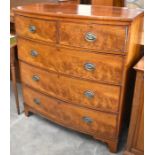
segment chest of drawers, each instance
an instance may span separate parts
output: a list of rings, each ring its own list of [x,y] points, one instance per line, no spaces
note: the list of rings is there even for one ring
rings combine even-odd
[[[138,43],[140,35],[143,16],[142,10],[130,10],[126,8],[121,8],[97,6],[70,4],[59,4],[41,3],[14,8],[15,18],[15,23],[18,41],[18,57],[20,61],[20,70],[22,83],[25,109],[25,114],[28,116],[30,112],[37,113],[52,121],[69,128],[91,135],[97,139],[107,143],[111,152],[116,152],[124,114],[124,110],[126,106],[125,98],[130,77],[130,68],[141,55],[139,51],[139,47]]]

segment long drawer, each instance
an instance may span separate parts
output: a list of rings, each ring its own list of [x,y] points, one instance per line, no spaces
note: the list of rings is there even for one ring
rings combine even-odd
[[[61,22],[60,25],[60,44],[70,46],[84,48],[92,50],[100,51],[100,52],[119,53],[123,53],[125,49],[127,36],[127,27],[123,26],[104,25],[92,24],[75,23],[65,22]]]
[[[16,31],[17,35],[34,39],[38,40],[43,41],[49,42],[56,43],[56,22],[54,21],[50,21],[39,19],[32,18],[21,16],[16,16],[15,19],[16,23],[19,23],[17,24],[16,25]]]
[[[32,108],[36,111],[42,114],[56,122],[66,126],[67,127],[72,128],[85,133],[88,133],[101,137],[107,136],[105,137],[113,138],[116,134],[117,115],[108,114],[101,112],[96,111],[87,109],[88,108],[81,108],[55,99],[42,94],[27,87],[23,87],[23,93],[26,106],[27,105]]]
[[[47,71],[33,67],[24,63],[20,62],[21,74],[21,76],[22,82],[40,91],[48,94],[55,97],[71,103],[100,110],[111,112],[118,112],[119,102],[120,92],[120,88],[119,86],[115,86],[104,84],[100,84],[86,81],[77,79],[75,78],[71,78],[57,74],[47,72]]]
[[[64,74],[71,75],[77,77],[93,80],[101,82],[116,84],[120,85],[122,81],[123,63],[123,56],[112,55],[108,54],[103,55],[99,54],[84,52],[80,50],[77,50],[69,48],[57,48],[54,46],[50,46],[46,45],[20,38],[18,41],[19,46],[18,47],[18,53],[19,59],[20,59],[26,62],[34,65],[40,67],[53,71]]]

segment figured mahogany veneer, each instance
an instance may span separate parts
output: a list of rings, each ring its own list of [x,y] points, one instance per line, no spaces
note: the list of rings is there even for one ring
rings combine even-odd
[[[113,57],[113,56],[109,54],[101,55],[93,53],[94,52],[88,53],[87,52],[77,49],[61,48],[54,46],[49,46],[45,44],[39,44],[39,43],[24,39],[19,38],[21,39],[18,40],[19,45],[18,47],[19,59],[35,66],[38,66],[42,68],[47,69],[60,73],[74,76],[101,82],[114,83],[112,84],[120,85],[122,81],[123,63],[123,57],[118,55],[118,56]],[[90,63],[94,65],[94,69],[90,70],[87,70],[86,66],[89,62]],[[37,52],[36,56],[33,56],[33,51]]]
[[[21,16],[18,16],[18,18],[16,18],[16,23],[19,23],[17,24],[16,25],[16,33],[20,35],[20,36],[27,37],[38,40],[50,42],[54,42],[55,44],[56,40],[56,22],[52,21],[48,21],[39,19],[29,18]]]
[[[109,52],[117,53],[118,52],[124,52],[125,45],[127,37],[127,27],[123,26],[114,26],[106,25],[90,24],[72,23],[66,22],[62,22],[60,25],[60,44],[70,46],[84,48],[92,50],[102,51]],[[87,34],[90,32],[96,36],[96,40],[91,43],[86,40],[85,38]]]
[[[27,115],[31,112],[38,113],[51,120],[57,123],[72,129],[91,135],[95,138],[107,143],[111,152],[116,152],[123,119],[126,106],[126,99],[127,91],[131,76],[130,71],[132,65],[141,57],[139,41],[143,18],[143,11],[139,9],[129,9],[125,8],[84,5],[70,4],[62,4],[43,3],[39,4],[35,4],[18,7],[14,9],[16,29],[18,41],[18,55],[20,62],[20,69],[23,88],[25,107],[25,114]]]
[[[50,73],[48,72],[31,66],[24,63],[20,63],[21,71],[21,78],[22,82],[38,90],[47,94],[66,101],[74,103],[78,105],[82,105],[88,107],[93,107],[91,108],[102,110],[116,112],[118,111],[119,100],[120,94],[120,88],[119,86],[115,86],[104,84],[99,84],[81,80],[72,78],[67,78],[69,77],[58,75],[60,74]],[[91,91],[94,95],[93,97],[89,98],[83,94],[87,91]],[[40,78],[37,81],[33,80],[34,75]]]
[[[66,126],[69,126],[74,129],[74,128],[86,133],[89,133],[94,134],[94,138],[96,136],[100,136],[104,138],[104,137],[108,135],[110,137],[115,137],[116,131],[115,133],[117,121],[117,115],[108,114],[100,112],[98,112],[94,113],[94,111],[74,106],[72,104],[68,104],[59,100],[49,97],[31,89],[27,87],[23,87],[23,92],[25,99],[25,103],[26,101],[27,105],[44,115],[50,116],[49,117],[49,118],[58,123],[62,124]],[[84,121],[87,117],[87,119],[90,118],[89,122]]]

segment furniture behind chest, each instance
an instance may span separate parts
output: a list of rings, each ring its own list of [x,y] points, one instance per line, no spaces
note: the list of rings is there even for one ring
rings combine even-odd
[[[17,59],[16,53],[17,55],[16,50],[17,46],[16,39],[15,35],[11,34],[10,37],[10,66],[11,76],[13,87],[14,94],[15,98],[16,107],[17,109],[17,113],[20,114],[19,102],[18,97],[17,82],[17,76],[16,72],[17,74],[16,69],[17,60],[16,57]]]
[[[140,46],[138,45],[143,17],[143,11],[124,8],[70,4],[59,4],[42,3],[18,7],[14,9],[15,17],[15,22],[18,45],[18,55],[20,62],[20,70],[23,89],[25,112],[27,116],[31,113],[37,113],[47,118],[52,121],[71,129],[91,135],[97,139],[107,143],[112,152],[116,152],[124,114],[123,112],[126,104],[125,97],[130,75],[130,68],[141,55],[139,51]]]
[[[144,155],[144,58],[142,58],[137,64],[134,68],[135,69],[137,73],[136,78],[136,82],[135,86],[134,97],[133,101],[131,118],[128,137],[127,143],[126,150],[124,153],[124,155]]]
[[[125,2],[125,0],[91,0],[91,4],[94,5],[98,5],[111,6],[116,6],[123,7]]]

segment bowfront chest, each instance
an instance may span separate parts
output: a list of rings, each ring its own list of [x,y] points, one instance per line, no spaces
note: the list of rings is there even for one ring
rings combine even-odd
[[[95,138],[100,140],[108,144],[110,151],[116,152],[125,107],[126,107],[125,97],[127,93],[127,88],[130,76],[130,69],[137,59],[141,56],[138,43],[140,35],[143,16],[142,9],[130,10],[126,8],[110,7],[85,5],[41,3],[14,8],[16,30],[18,41],[18,56],[20,63],[20,69],[23,91],[25,110],[25,114],[29,115],[30,112],[37,113],[52,121],[71,129],[91,135]]]

